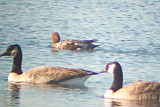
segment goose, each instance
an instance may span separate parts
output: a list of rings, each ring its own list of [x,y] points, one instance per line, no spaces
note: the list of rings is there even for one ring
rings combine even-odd
[[[160,83],[158,82],[139,81],[134,82],[127,85],[123,87],[122,88],[123,82],[123,75],[121,65],[117,62],[112,62],[108,64],[107,65],[105,69],[106,70],[101,72],[107,72],[113,74],[114,76],[113,82],[111,87],[105,92],[104,97],[104,98],[109,99],[132,100],[157,100],[159,99],[160,91]]]
[[[9,82],[32,83],[52,84],[56,84],[71,85],[84,85],[84,82],[92,75],[94,75],[99,74],[91,71],[81,69],[71,68],[66,68],[54,66],[43,66],[32,68],[23,73],[21,69],[22,59],[22,52],[21,47],[17,44],[12,44],[14,45],[10,45],[6,48],[5,52],[0,55],[0,57],[5,56],[13,56],[13,64],[12,69],[8,76],[8,80]]]
[[[68,40],[60,41],[60,37],[58,33],[57,32],[53,32],[52,39],[52,47],[57,49],[72,50],[91,50],[99,46],[100,45],[95,45],[91,43],[98,41],[96,40]]]

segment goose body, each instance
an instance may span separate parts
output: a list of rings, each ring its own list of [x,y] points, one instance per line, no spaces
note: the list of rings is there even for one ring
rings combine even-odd
[[[106,91],[104,95],[105,98],[112,99],[130,100],[157,100],[159,99],[160,91],[160,83],[158,82],[149,82],[141,81],[137,81],[133,83],[131,83],[123,87],[122,86],[123,82],[123,78],[122,69],[119,63],[117,62],[111,62],[113,63],[109,63],[106,68],[106,72],[112,73],[114,76],[114,78],[111,88]]]
[[[90,50],[94,49],[94,48],[99,46],[100,45],[95,45],[91,43],[96,42],[96,40],[68,40],[60,41],[60,37],[58,33],[57,32],[53,32],[52,39],[52,47],[58,49],[73,50]]]
[[[0,55],[0,57],[3,56],[12,56],[14,57],[13,62],[13,64],[11,72],[10,72],[8,77],[8,81],[15,82],[35,83],[43,83],[45,84],[50,83],[54,83],[70,85],[83,85],[86,80],[92,75],[99,74],[94,72],[81,69],[71,68],[67,68],[52,66],[43,66],[32,68],[23,73],[21,69],[22,57],[22,53],[21,48],[18,44],[14,44],[7,47],[5,52],[4,53]]]

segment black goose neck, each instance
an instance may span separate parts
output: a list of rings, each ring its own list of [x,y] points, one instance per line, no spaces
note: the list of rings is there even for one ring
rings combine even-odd
[[[122,88],[123,82],[123,75],[121,66],[119,66],[115,68],[114,75],[114,79],[112,85],[110,89],[111,89],[115,92],[121,88]]]
[[[16,55],[13,59],[13,64],[11,72],[14,72],[18,74],[22,74],[21,66],[22,62],[22,52],[20,47],[17,47],[17,54]]]

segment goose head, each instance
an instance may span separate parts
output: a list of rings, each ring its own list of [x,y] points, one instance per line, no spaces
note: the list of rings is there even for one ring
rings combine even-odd
[[[108,64],[107,65],[104,71],[105,72],[111,73],[111,74],[115,75],[121,73],[122,69],[120,64],[116,61],[114,62],[112,62]]]
[[[112,62],[108,64],[107,65],[104,71],[101,72],[107,72],[113,74],[114,77],[112,85],[110,89],[114,91],[114,92],[121,88],[122,88],[123,82],[123,75],[121,66],[118,62],[114,61],[116,62]]]
[[[0,57],[5,56],[13,56],[13,57],[17,56],[18,51],[20,50],[20,46],[17,44],[13,44],[15,45],[10,45],[6,48],[5,52],[0,55]]]
[[[60,41],[60,37],[58,33],[57,32],[53,32],[52,38],[52,42],[53,44],[59,42]]]
[[[12,56],[13,58],[13,64],[11,72],[14,72],[18,74],[22,74],[21,66],[22,62],[22,54],[21,47],[17,44],[13,44],[15,45],[10,45],[6,48],[5,52],[0,55],[0,57],[5,56]]]

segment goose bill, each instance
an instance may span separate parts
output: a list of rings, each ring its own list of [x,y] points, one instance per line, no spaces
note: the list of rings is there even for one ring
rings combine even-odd
[[[8,56],[9,54],[5,52],[1,54],[0,57],[4,56]]]

